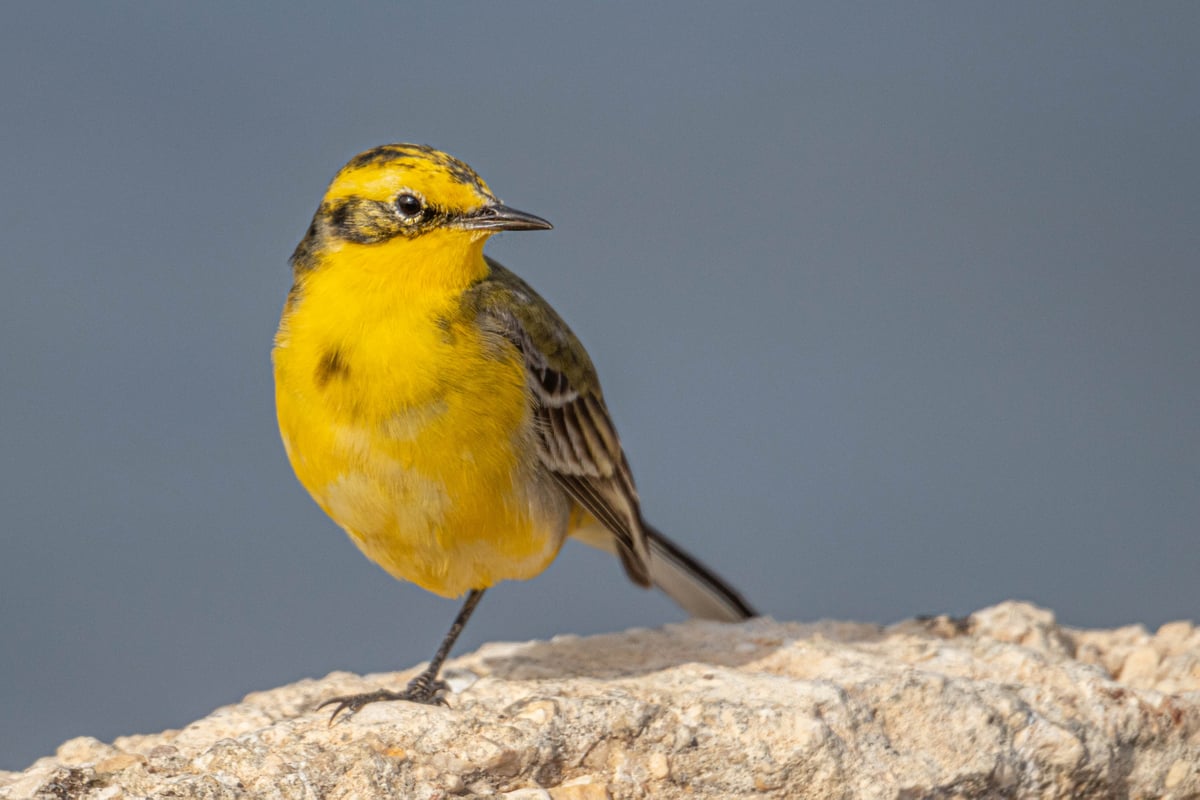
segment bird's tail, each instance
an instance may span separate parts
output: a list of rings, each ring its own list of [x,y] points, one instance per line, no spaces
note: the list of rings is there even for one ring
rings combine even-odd
[[[728,622],[736,622],[759,615],[737,591],[712,571],[653,527],[645,525],[651,556],[649,567],[651,581],[693,617]],[[574,530],[571,535],[589,545],[618,556],[618,545],[614,536],[600,524],[593,523]]]

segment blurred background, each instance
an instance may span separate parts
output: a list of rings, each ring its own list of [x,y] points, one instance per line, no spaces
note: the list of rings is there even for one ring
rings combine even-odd
[[[275,431],[269,347],[290,277],[287,260],[333,173],[354,153],[389,140],[435,144],[472,164],[506,202],[553,220],[554,232],[497,237],[488,251],[532,282],[566,317],[593,353],[651,518],[779,619],[893,621],[924,612],[962,614],[1011,597],[1035,601],[1078,627],[1196,619],[1200,605],[1200,53],[1198,4],[875,3],[459,4],[77,4],[7,5],[0,35],[0,769],[19,769],[73,735],[114,736],[178,726],[253,691],[341,668],[361,672],[404,668],[430,657],[458,606],[392,579],[363,557],[296,484]],[[663,597],[630,586],[614,559],[572,544],[541,578],[491,591],[459,645],[658,625],[684,617]]]

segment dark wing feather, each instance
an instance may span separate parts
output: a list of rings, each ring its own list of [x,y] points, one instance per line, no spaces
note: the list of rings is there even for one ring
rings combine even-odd
[[[623,564],[632,581],[649,587],[649,544],[632,475],[599,388],[595,372],[582,345],[553,309],[518,277],[489,258],[492,274],[469,290],[465,299],[473,304],[483,330],[498,334],[521,352],[532,399],[540,460],[558,485],[615,536]]]

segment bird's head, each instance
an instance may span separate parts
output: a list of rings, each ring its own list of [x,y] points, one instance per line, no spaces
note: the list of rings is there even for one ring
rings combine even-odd
[[[325,255],[355,250],[353,263],[392,263],[397,269],[418,260],[442,262],[481,252],[483,241],[498,231],[551,229],[547,220],[503,205],[479,176],[464,162],[426,145],[392,144],[373,148],[351,159],[334,177],[307,232],[291,259],[297,274],[320,266]]]

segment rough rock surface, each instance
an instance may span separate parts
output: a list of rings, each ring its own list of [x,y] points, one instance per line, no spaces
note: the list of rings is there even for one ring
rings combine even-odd
[[[330,696],[385,686],[401,688],[412,672],[361,677],[343,673],[254,694],[176,732],[124,737],[109,745],[90,738],[72,739],[22,773],[0,773],[0,798],[334,798],[492,796],[529,799],[777,797],[781,798],[1126,797],[1200,798],[1200,632],[1190,622],[1169,623],[1152,634],[1139,627],[1087,632],[1058,626],[1049,611],[1009,602],[960,619],[912,620],[888,628],[848,623],[789,624],[763,619],[736,626],[692,622],[657,630],[522,644],[493,644],[451,663],[448,708],[379,702],[334,725],[313,707]]]

